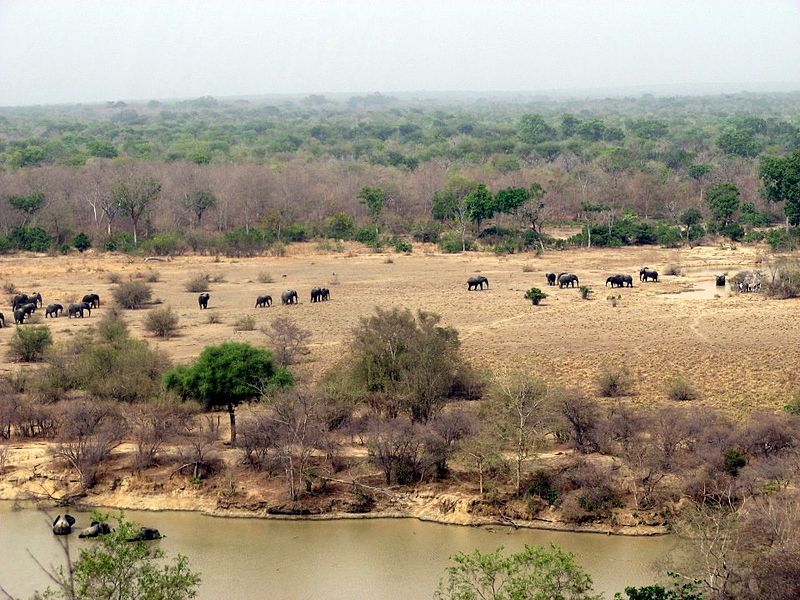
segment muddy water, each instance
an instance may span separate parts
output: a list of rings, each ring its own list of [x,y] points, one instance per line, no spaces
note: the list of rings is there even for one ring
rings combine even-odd
[[[279,521],[213,518],[194,513],[152,513],[129,511],[125,515],[134,521],[157,528],[168,537],[156,543],[169,554],[184,553],[203,579],[198,598],[205,600],[285,599],[384,600],[403,598],[411,600],[430,598],[452,554],[460,551],[469,552],[477,548],[487,552],[501,545],[514,551],[526,544],[557,544],[576,554],[579,563],[592,575],[596,589],[611,597],[626,586],[652,583],[657,574],[654,564],[676,546],[674,538],[667,536],[648,538],[619,537],[595,534],[475,528],[431,524],[408,519],[325,521]],[[28,550],[45,565],[58,564],[63,555],[51,532],[46,516],[33,509],[14,510],[10,503],[0,502],[0,584],[17,597],[28,597],[36,589],[43,589],[48,583],[28,554]],[[85,543],[72,534],[71,543],[74,554]],[[88,525],[88,514],[75,512],[80,527]]]

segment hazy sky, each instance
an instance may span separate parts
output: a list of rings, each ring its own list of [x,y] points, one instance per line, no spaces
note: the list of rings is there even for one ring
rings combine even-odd
[[[532,91],[693,84],[788,82],[800,90],[800,0],[529,0],[525,1],[411,0],[294,0],[290,1],[200,0],[0,0],[0,105],[276,93],[349,93],[415,91]]]

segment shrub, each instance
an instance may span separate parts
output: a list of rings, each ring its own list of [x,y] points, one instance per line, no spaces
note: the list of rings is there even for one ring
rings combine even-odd
[[[71,247],[69,244],[63,243],[58,246],[58,250],[62,255],[66,255],[70,253]]]
[[[673,378],[667,383],[666,390],[667,397],[671,400],[676,401],[687,401],[696,399],[698,395],[696,389],[692,386],[690,382],[683,377],[678,376]]]
[[[582,299],[587,300],[589,299],[590,294],[594,293],[593,292],[589,286],[585,285],[581,285],[579,288],[580,295]]]
[[[48,233],[43,229],[39,227],[30,227],[20,226],[12,229],[9,238],[14,247],[20,250],[24,250],[36,252],[46,252],[50,247],[52,243],[52,239]]]
[[[458,253],[462,251],[462,242],[460,234],[457,232],[448,232],[440,236],[439,245],[442,252],[447,253]],[[474,247],[472,240],[466,239],[464,243],[464,249],[468,251],[472,250]]]
[[[361,227],[356,230],[354,235],[354,239],[359,242],[368,245],[372,245],[376,243],[378,238],[377,233],[374,227]]]
[[[212,312],[210,314],[209,312],[206,321],[209,324],[218,324],[222,323],[222,319],[220,315],[218,313]]]
[[[724,453],[724,459],[725,471],[732,476],[737,476],[741,468],[746,467],[746,459],[740,451],[736,449],[730,449]]]
[[[234,322],[233,329],[236,331],[252,331],[255,329],[256,321],[255,317],[251,315],[245,315],[240,317]]]
[[[3,291],[7,294],[14,294],[18,293],[18,289],[14,283],[12,282],[5,282],[2,287]]]
[[[52,336],[50,330],[47,326],[34,326],[24,327],[17,327],[9,342],[10,356],[15,359],[22,362],[37,362],[42,360],[45,352],[49,348],[53,345]]]
[[[394,237],[391,242],[396,252],[401,253],[410,253],[412,250],[412,244],[408,242],[397,237]]]
[[[211,278],[209,274],[205,273],[206,274],[198,274],[184,284],[186,292],[203,292],[208,291]]]
[[[612,307],[617,307],[618,304],[622,299],[621,293],[620,295],[611,295],[607,296],[607,298],[610,302]]]
[[[242,229],[228,230],[224,234],[220,244],[223,251],[227,256],[254,256],[261,253],[271,245],[275,240],[275,235],[271,233],[253,229],[249,230]]]
[[[144,328],[158,337],[166,338],[170,338],[178,327],[179,317],[177,313],[168,306],[149,311],[145,318],[144,323]]]
[[[323,220],[322,233],[325,237],[342,240],[352,238],[355,227],[355,221],[352,216],[344,212],[339,212],[327,217]]]
[[[4,254],[10,252],[13,248],[13,243],[8,237],[4,236],[0,236],[0,254]]]
[[[285,242],[301,242],[305,241],[311,237],[309,227],[302,223],[295,223],[285,227],[281,231],[280,239]]]
[[[270,345],[273,349],[273,356],[278,366],[285,367],[294,363],[297,355],[307,353],[307,342],[311,336],[311,332],[301,327],[295,322],[286,317],[278,317],[271,322],[269,326],[261,329],[262,333],[269,339]]]
[[[598,392],[600,396],[607,397],[618,397],[627,395],[631,392],[632,380],[629,371],[624,367],[606,366],[599,375],[597,379]]]
[[[773,252],[794,250],[795,246],[795,242],[785,230],[779,229],[772,229],[764,234],[764,238],[769,245]]]
[[[423,243],[438,243],[441,233],[442,228],[441,224],[435,221],[426,222],[415,224],[412,229],[412,235],[414,240]]]
[[[256,278],[258,282],[263,284],[274,283],[274,278],[270,273],[261,271]]]
[[[160,274],[158,271],[150,270],[145,273],[144,278],[145,282],[154,283],[160,281]]]
[[[81,253],[90,248],[92,244],[90,239],[85,233],[81,232],[73,239],[72,245]]]
[[[522,272],[527,273],[534,272],[535,268],[533,266],[526,264],[522,266]]]
[[[135,251],[135,246],[133,242],[133,236],[127,232],[118,232],[104,242],[103,246],[103,250],[109,252],[120,252],[129,253]]]
[[[665,271],[665,275],[674,276],[679,276],[683,273],[682,272],[680,267],[675,265],[670,265],[666,267]]]
[[[765,294],[771,297],[783,299],[794,298],[800,296],[800,266],[780,266],[771,281],[765,280],[763,287]]]
[[[142,245],[145,250],[153,255],[164,256],[176,254],[180,254],[186,248],[186,244],[175,234],[162,234],[153,237],[147,240]]]
[[[152,290],[151,286],[144,282],[135,280],[118,284],[116,288],[112,292],[114,299],[121,307],[129,309],[137,309],[152,299]]]
[[[122,275],[118,273],[114,272],[113,272],[106,274],[106,278],[108,282],[113,284],[117,284],[121,283],[122,279]]]
[[[733,241],[737,241],[741,240],[744,236],[744,230],[742,226],[738,223],[734,222],[729,222],[722,226],[719,230],[719,234],[732,240]]]
[[[524,298],[531,300],[533,305],[539,305],[540,301],[544,299],[548,296],[546,293],[542,292],[540,288],[533,287],[529,289],[525,294]]]

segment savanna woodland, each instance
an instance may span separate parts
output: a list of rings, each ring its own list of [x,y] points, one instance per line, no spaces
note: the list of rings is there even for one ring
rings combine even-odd
[[[800,594],[800,383],[797,379],[797,317],[800,271],[794,252],[800,224],[800,93],[558,100],[519,96],[423,97],[381,95],[158,102],[0,109],[0,280],[11,305],[1,337],[6,354],[0,399],[0,495],[125,507],[126,497],[155,498],[153,506],[170,508],[167,495],[180,494],[186,505],[221,514],[405,513],[460,524],[499,524],[621,533],[672,533],[685,542],[669,561],[674,583],[626,591],[628,598],[797,598]],[[528,547],[519,554],[457,555],[436,593],[441,598],[593,598],[591,579],[561,550]],[[180,560],[172,573],[188,591],[197,586],[197,578]],[[701,300],[683,300],[705,281],[719,291]],[[576,273],[575,288],[558,285],[559,265]],[[631,289],[608,276],[617,271],[633,274]],[[647,263],[661,271],[652,279],[635,275]],[[299,287],[299,305],[280,292]]]

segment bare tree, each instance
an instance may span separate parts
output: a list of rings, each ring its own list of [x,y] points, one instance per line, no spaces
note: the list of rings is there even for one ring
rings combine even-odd
[[[287,317],[277,317],[267,326],[262,328],[262,332],[268,339],[273,352],[274,359],[282,368],[294,363],[298,355],[307,353],[307,343],[311,336],[311,332],[301,327],[294,321]]]

